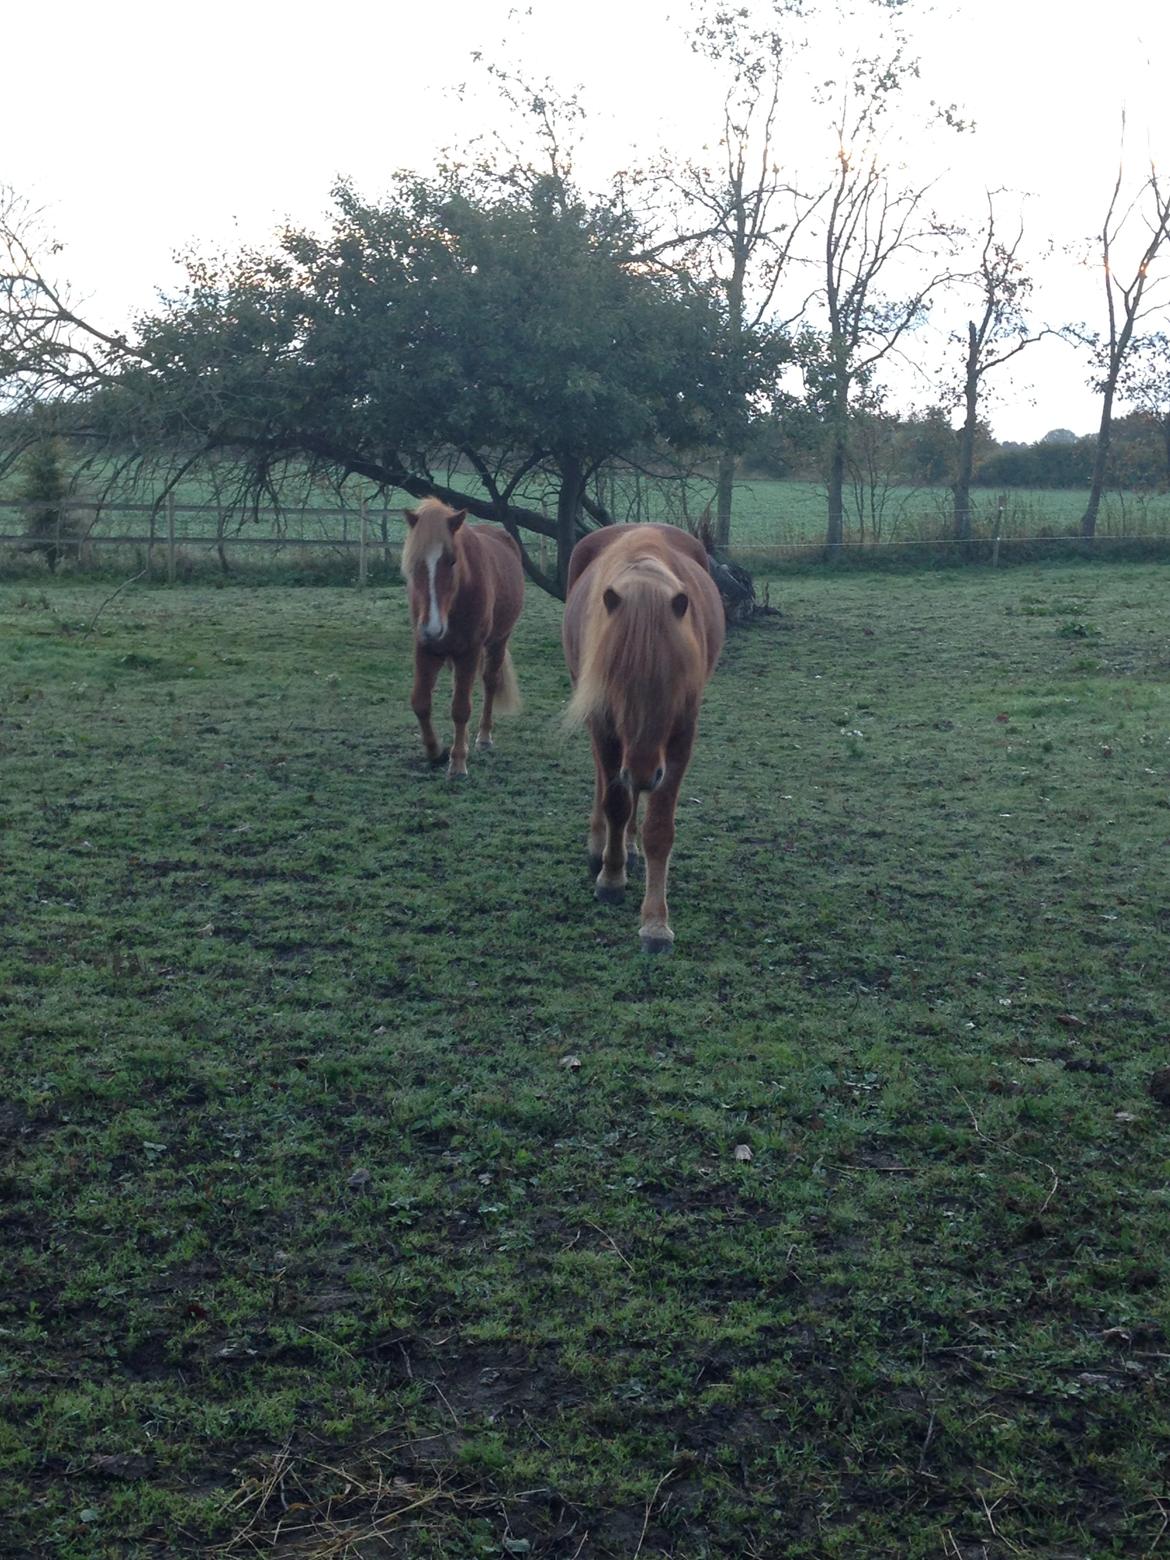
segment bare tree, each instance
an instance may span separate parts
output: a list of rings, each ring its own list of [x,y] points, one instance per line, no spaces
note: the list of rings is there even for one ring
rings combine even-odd
[[[726,353],[733,363],[759,348],[760,334],[767,324],[775,346],[803,311],[786,320],[769,319],[801,230],[819,202],[801,194],[781,163],[779,120],[788,64],[802,42],[791,29],[806,13],[805,0],[772,0],[769,22],[762,27],[753,25],[748,10],[709,2],[698,18],[692,41],[694,52],[731,72],[725,95],[717,158],[708,163],[696,161],[660,166],[656,178],[673,203],[675,234],[650,246],[646,254],[663,264],[704,270],[716,279],[726,305]],[[730,422],[718,431],[715,544],[728,546],[737,460],[737,427]]]
[[[1121,159],[1099,239],[1101,267],[1106,298],[1107,332],[1092,338],[1099,370],[1097,385],[1102,394],[1102,410],[1088,502],[1080,525],[1083,538],[1093,539],[1105,484],[1112,439],[1113,407],[1124,368],[1135,345],[1135,333],[1154,308],[1149,299],[1160,278],[1152,274],[1160,252],[1170,234],[1170,190],[1164,189],[1153,163],[1130,201],[1123,201],[1124,163]],[[1130,221],[1144,227],[1144,239],[1136,261],[1123,275],[1118,272],[1116,255]],[[1124,116],[1121,135],[1124,143]]]
[[[27,410],[43,400],[85,396],[107,380],[111,372],[124,365],[132,355],[123,336],[104,332],[81,318],[67,288],[50,275],[45,262],[59,256],[60,247],[46,231],[41,213],[11,190],[0,185],[0,407],[9,411]]]
[[[1005,241],[998,236],[994,193],[987,192],[987,215],[978,268],[972,275],[981,307],[976,318],[968,320],[966,332],[951,339],[965,344],[962,398],[965,419],[959,432],[956,475],[953,487],[954,536],[957,540],[968,541],[971,535],[970,493],[979,418],[979,402],[985,376],[1049,333],[1045,330],[1029,335],[1023,312],[1033,286],[1018,257],[1023,238],[1022,219],[1012,239]]]
[[[856,392],[871,387],[884,360],[901,349],[908,334],[926,318],[934,294],[954,277],[946,261],[955,236],[926,206],[931,184],[897,187],[878,154],[878,124],[892,93],[916,67],[901,51],[887,62],[862,61],[854,81],[841,93],[832,123],[837,142],[836,169],[828,190],[823,243],[823,298],[829,327],[803,368],[825,419],[828,440],[827,471],[828,490],[827,547],[838,549],[844,540],[844,493],[852,403]],[[898,260],[913,257],[925,267],[906,294],[891,297],[884,289]]]

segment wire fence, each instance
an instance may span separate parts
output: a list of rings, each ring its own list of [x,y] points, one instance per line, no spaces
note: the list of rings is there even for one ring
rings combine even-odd
[[[103,550],[129,552],[143,576],[172,582],[190,573],[194,564],[214,556],[224,573],[230,572],[229,554],[249,550],[270,556],[329,556],[350,560],[359,585],[368,583],[371,565],[396,566],[406,527],[401,508],[364,499],[348,507],[285,506],[242,510],[207,504],[180,504],[170,495],[155,503],[69,499],[56,501],[0,500],[0,549],[43,554],[51,566],[68,559],[84,570],[97,567]],[[1018,526],[1004,496],[977,535],[961,539],[941,533],[849,536],[830,550],[822,538],[796,535],[778,523],[774,540],[732,541],[729,556],[751,568],[837,556],[878,560],[930,555],[936,558],[990,563],[1094,549],[1112,556],[1170,555],[1170,537],[1141,530],[1119,535],[1113,527],[1090,544],[1078,531],[1034,531]],[[553,542],[542,535],[529,538],[532,557],[546,573],[555,554]]]

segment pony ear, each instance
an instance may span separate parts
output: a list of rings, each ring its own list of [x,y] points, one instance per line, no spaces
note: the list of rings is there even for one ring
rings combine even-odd
[[[611,587],[607,587],[603,594],[603,602],[607,611],[612,614],[620,604],[622,599],[618,593]]]
[[[465,508],[454,513],[448,517],[448,528],[453,535],[462,525],[467,513]]]
[[[405,518],[410,528],[414,527],[418,521],[419,515],[417,510],[412,510],[408,508],[402,511]]]
[[[685,592],[681,591],[673,596],[671,604],[674,615],[680,619],[686,614],[689,604],[689,597]]]

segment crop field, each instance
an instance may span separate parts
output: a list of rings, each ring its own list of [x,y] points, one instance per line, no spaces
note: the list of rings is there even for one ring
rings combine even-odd
[[[425,766],[409,706],[409,634],[403,588],[111,588],[78,578],[0,584],[0,1232],[0,1555],[68,1560],[192,1556],[773,1560],[1122,1560],[1170,1549],[1170,624],[1166,566],[1088,564],[895,576],[808,574],[771,584],[778,613],[734,631],[707,697],[672,863],[673,957],[648,960],[637,949],[637,892],[620,908],[594,902],[583,855],[592,773],[586,740],[557,729],[566,691],[555,602],[531,592],[513,646],[526,703],[459,787]]]

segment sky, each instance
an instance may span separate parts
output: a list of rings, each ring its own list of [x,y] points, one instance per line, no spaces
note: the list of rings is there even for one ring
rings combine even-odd
[[[64,246],[56,262],[95,323],[116,327],[182,282],[176,255],[264,242],[283,219],[319,226],[335,178],[349,176],[364,195],[377,196],[400,168],[427,169],[441,151],[494,132],[517,138],[482,61],[494,60],[578,94],[587,112],[575,166],[583,182],[602,189],[615,169],[651,160],[660,150],[695,158],[717,138],[723,78],[687,44],[691,0],[591,0],[587,7],[543,0],[519,8],[496,0],[431,0],[424,4],[239,0],[180,7],[128,0],[65,1],[6,22],[5,133],[0,149],[0,180],[41,211],[43,224]],[[988,188],[1004,190],[1002,211],[1023,214],[1038,325],[1104,318],[1100,272],[1085,263],[1085,240],[1100,225],[1118,165],[1122,110],[1127,114],[1126,175],[1136,177],[1151,158],[1170,161],[1170,96],[1163,83],[1170,46],[1170,5],[1122,0],[1095,14],[1041,0],[949,0],[931,9],[913,0],[902,13],[922,63],[920,96],[956,103],[976,128],[956,136],[908,112],[904,135],[885,150],[916,181],[937,180],[932,198],[952,219],[978,222]],[[1087,433],[1099,417],[1084,361],[1073,348],[1052,339],[1020,355],[987,410],[998,438],[1035,439],[1056,426]],[[806,81],[797,71],[786,107],[783,148],[813,177],[833,151]],[[903,404],[934,400],[953,315],[934,322],[915,351],[928,368],[897,365],[893,389]],[[834,6],[831,27],[818,35],[801,71],[816,79],[846,40]]]

